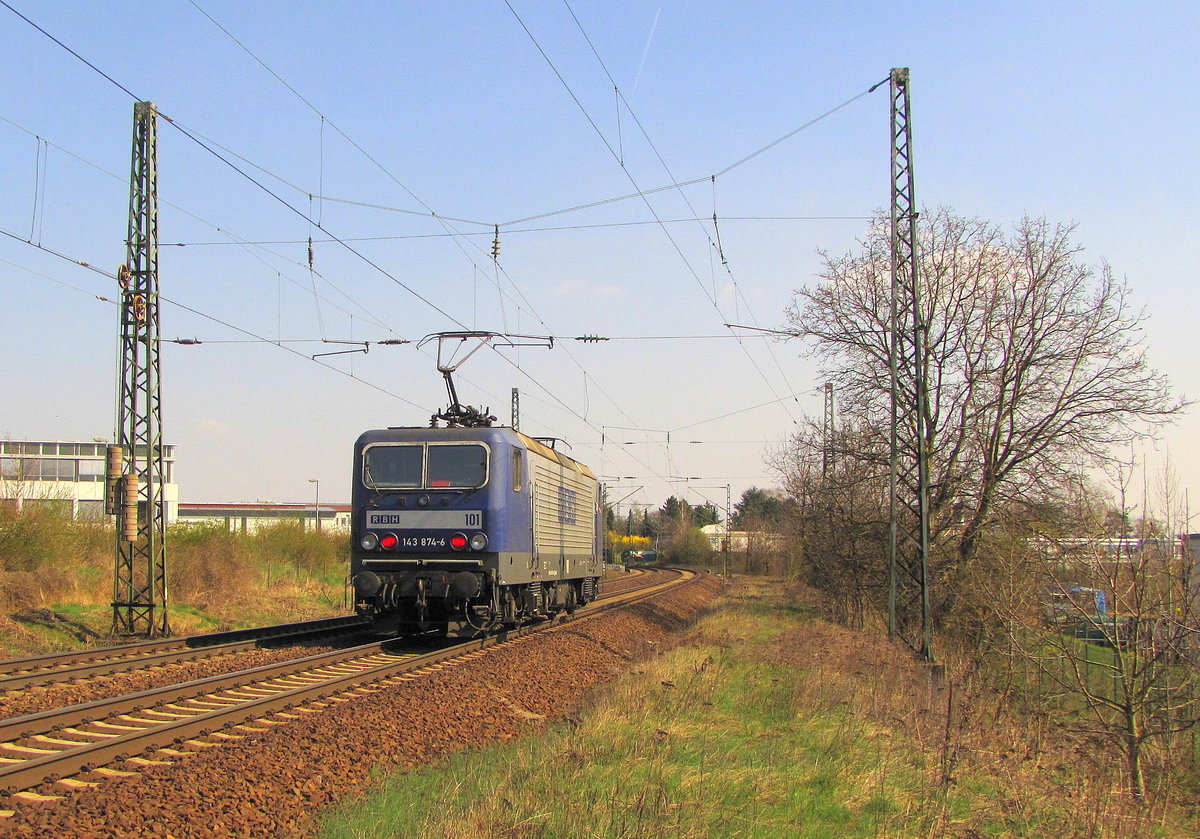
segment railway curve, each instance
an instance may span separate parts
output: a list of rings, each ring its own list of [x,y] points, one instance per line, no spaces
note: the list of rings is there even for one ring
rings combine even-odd
[[[639,589],[630,593],[611,594],[574,616],[422,653],[388,651],[396,642],[373,643],[131,695],[0,721],[0,786],[17,806],[57,800],[63,792],[91,789],[107,779],[128,777],[131,770],[139,771],[190,755],[189,749],[201,751],[219,745],[232,745],[310,714],[426,676],[452,664],[468,662],[484,654],[487,648],[513,646],[531,637],[601,615],[608,610],[650,598],[677,583],[662,580],[662,574],[646,574]]]

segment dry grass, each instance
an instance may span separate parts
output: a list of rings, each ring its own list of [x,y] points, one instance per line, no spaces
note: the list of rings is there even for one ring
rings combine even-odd
[[[803,632],[780,640],[770,659],[788,661],[805,672],[813,688],[809,703],[827,706],[849,701],[877,737],[899,742],[901,737],[919,755],[930,797],[924,804],[932,835],[994,836],[1116,837],[1195,836],[1199,826],[1160,777],[1159,794],[1140,802],[1127,794],[1123,761],[1102,740],[1077,731],[1071,720],[1048,709],[1013,704],[967,657],[944,651],[945,679],[886,643],[881,626],[865,634],[822,621],[807,625]]]
[[[1162,798],[1148,805],[1125,796],[1121,773],[1100,747],[1045,714],[1021,715],[969,668],[951,663],[944,686],[908,654],[887,644],[884,632],[855,632],[820,619],[814,602],[798,591],[781,598],[776,582],[749,579],[676,646],[621,677],[598,693],[579,718],[513,743],[453,757],[442,766],[389,778],[378,795],[348,807],[329,821],[325,839],[396,836],[545,839],[740,837],[1038,837],[1107,839],[1197,835],[1195,825]]]
[[[234,534],[220,527],[173,526],[168,532],[167,561],[172,630],[184,634],[345,613],[344,588],[348,545],[345,535],[307,532],[297,523],[284,522],[254,534]],[[33,508],[19,515],[0,509],[0,655],[18,656],[78,645],[78,638],[29,623],[21,617],[30,611],[48,610],[103,635],[110,629],[115,537],[110,522],[75,522],[50,508]]]

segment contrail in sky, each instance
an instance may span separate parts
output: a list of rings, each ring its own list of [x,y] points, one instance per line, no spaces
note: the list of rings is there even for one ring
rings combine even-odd
[[[653,39],[661,11],[661,6],[657,11],[643,53],[632,90],[631,95],[635,94],[638,86],[647,55]]]

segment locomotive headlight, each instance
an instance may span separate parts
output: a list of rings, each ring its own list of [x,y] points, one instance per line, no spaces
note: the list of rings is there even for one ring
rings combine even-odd
[[[450,545],[453,550],[462,551],[466,549],[468,545],[468,539],[463,533],[455,533],[450,538]]]
[[[368,532],[361,537],[360,544],[364,550],[372,551],[378,548],[380,540],[376,534],[372,532]]]
[[[383,550],[390,551],[394,551],[397,547],[399,543],[398,537],[392,533],[388,533],[379,538],[379,545]]]
[[[487,536],[483,533],[475,533],[470,537],[469,544],[472,551],[481,551],[485,549],[488,543]]]

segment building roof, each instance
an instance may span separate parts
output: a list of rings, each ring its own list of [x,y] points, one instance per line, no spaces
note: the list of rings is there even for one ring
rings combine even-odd
[[[278,503],[270,502],[240,503],[200,503],[194,502],[186,503],[180,502],[179,507],[179,516],[278,516],[311,514],[315,507],[319,509],[321,517],[350,512],[351,508],[349,504]]]

